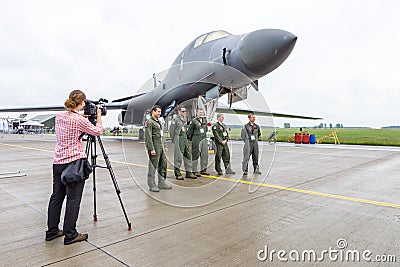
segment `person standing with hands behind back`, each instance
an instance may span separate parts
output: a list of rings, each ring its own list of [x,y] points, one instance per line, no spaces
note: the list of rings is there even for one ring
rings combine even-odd
[[[197,108],[197,117],[192,120],[190,124],[187,132],[187,136],[190,141],[191,139],[192,149],[192,171],[198,178],[202,175],[210,175],[207,171],[208,161],[208,157],[207,134],[206,136],[207,130],[207,125],[205,119],[205,114],[203,108]],[[200,173],[198,168],[199,162],[200,157]]]
[[[180,170],[181,165],[183,160],[186,173],[186,178],[190,178],[195,179],[198,177],[192,173],[191,158],[191,153],[189,149],[189,145],[187,137],[187,130],[185,120],[186,112],[186,108],[180,105],[177,107],[178,115],[173,118],[171,125],[169,130],[171,139],[174,144],[174,172],[176,179],[180,180],[184,180]]]
[[[260,126],[255,123],[256,116],[252,112],[248,116],[249,122],[242,127],[241,133],[241,137],[244,142],[242,167],[243,175],[248,175],[248,164],[251,155],[253,163],[254,174],[261,174],[261,170],[260,172],[259,168],[258,160],[259,156],[259,146],[258,141],[261,135],[261,131]]]
[[[97,126],[93,125],[89,120],[79,113],[85,105],[86,97],[82,91],[78,90],[73,90],[64,104],[66,111],[60,113],[56,115],[55,125],[56,131],[56,146],[54,154],[53,167],[53,192],[50,198],[48,209],[48,227],[45,240],[50,241],[54,239],[65,235],[64,240],[64,245],[67,245],[82,241],[87,240],[88,234],[77,233],[76,224],[78,218],[81,200],[85,182],[84,180],[70,184],[64,185],[61,181],[61,177],[62,173],[71,162],[88,157],[82,147],[82,140],[79,138],[83,132],[95,136],[100,136],[103,130],[101,115],[101,109],[97,108]],[[59,230],[60,214],[65,196],[67,196],[66,207],[63,226],[63,230]]]
[[[216,149],[215,158],[215,170],[217,171],[217,175],[222,175],[221,161],[221,157],[224,164],[226,174],[235,174],[235,172],[231,169],[230,164],[230,153],[228,144],[229,136],[227,126],[223,123],[224,119],[224,115],[221,113],[217,115],[217,121],[212,128],[215,144]]]

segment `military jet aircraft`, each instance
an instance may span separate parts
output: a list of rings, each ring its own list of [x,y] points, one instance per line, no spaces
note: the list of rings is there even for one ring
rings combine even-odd
[[[143,126],[145,115],[155,103],[162,107],[162,116],[166,118],[177,105],[191,99],[204,97],[207,102],[216,100],[225,94],[229,95],[229,106],[221,107],[217,105],[211,105],[220,112],[241,114],[253,112],[259,115],[308,119],[321,119],[312,117],[273,113],[259,110],[230,108],[232,103],[239,100],[245,99],[247,90],[251,87],[258,91],[258,80],[278,67],[284,62],[294,48],[297,37],[289,32],[277,29],[263,29],[239,35],[233,35],[225,31],[214,31],[200,35],[187,45],[177,57],[170,68],[160,75],[153,75],[153,83],[152,88],[140,91],[135,95],[118,99],[103,105],[108,109],[120,109],[119,121],[120,125],[130,125]],[[47,106],[19,108],[0,108],[0,112],[59,110],[64,110],[62,105],[56,106]]]

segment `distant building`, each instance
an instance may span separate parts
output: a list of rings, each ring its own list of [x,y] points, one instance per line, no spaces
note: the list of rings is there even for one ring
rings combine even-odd
[[[43,127],[44,125],[35,120],[29,120],[23,123],[20,123],[20,126],[22,126],[24,131],[28,133],[42,133]],[[21,127],[20,129],[22,129]]]
[[[26,114],[20,114],[22,115],[12,121],[12,127],[15,133],[18,129],[21,130],[21,129],[26,133],[38,133],[49,132],[55,129],[55,114],[39,115],[32,118],[28,120],[26,118]]]
[[[48,114],[44,115],[39,115],[35,117],[30,119],[30,121],[36,121],[43,125],[44,128],[48,128],[50,129],[55,128],[55,119],[56,115],[54,114]]]
[[[27,118],[27,114],[21,114],[16,118],[12,118],[10,123],[11,125],[11,127],[14,132],[15,129],[15,131],[19,128],[20,124],[25,122],[27,121],[26,116]]]

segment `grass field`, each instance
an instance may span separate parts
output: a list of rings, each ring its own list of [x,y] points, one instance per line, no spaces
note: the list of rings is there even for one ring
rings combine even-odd
[[[396,146],[400,146],[400,129],[379,129],[357,128],[326,129],[312,128],[303,128],[303,132],[316,135],[317,140],[322,138],[322,142],[324,144],[334,144],[335,140],[332,138],[323,138],[323,137],[328,135],[337,130],[337,135],[341,144],[364,145]],[[293,139],[295,133],[299,133],[299,128],[277,128],[277,142],[287,142],[291,138]],[[232,128],[229,134],[232,140],[239,140],[240,136],[241,128]],[[270,134],[275,129],[271,128],[262,128],[262,140],[266,140]],[[138,128],[129,129],[129,133],[123,135],[134,136],[138,136]],[[105,135],[110,135],[110,129],[106,129]]]
[[[378,129],[356,128],[327,129],[311,128],[303,128],[303,132],[316,135],[317,140],[332,133],[332,132],[337,131],[338,138],[341,144],[366,145],[400,146],[400,129]],[[277,142],[288,142],[288,138],[294,137],[294,133],[300,133],[299,128],[277,128]],[[230,135],[232,139],[239,139],[241,129],[235,128],[230,131]],[[262,131],[262,140],[266,140],[273,129],[269,128],[264,128]],[[335,140],[332,138],[324,138],[321,143],[330,144],[334,144]]]

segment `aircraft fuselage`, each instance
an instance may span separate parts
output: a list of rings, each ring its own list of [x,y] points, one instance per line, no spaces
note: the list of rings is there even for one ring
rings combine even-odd
[[[297,40],[296,36],[286,31],[274,29],[263,29],[240,35],[232,35],[223,31],[215,31],[201,35],[188,44],[173,62],[162,82],[149,92],[124,102],[126,111],[123,124],[143,125],[143,114],[156,104],[163,108],[163,116],[167,116],[170,111],[177,105],[185,101],[205,94],[217,86],[232,89],[243,87],[261,78],[281,65],[290,54]]]

